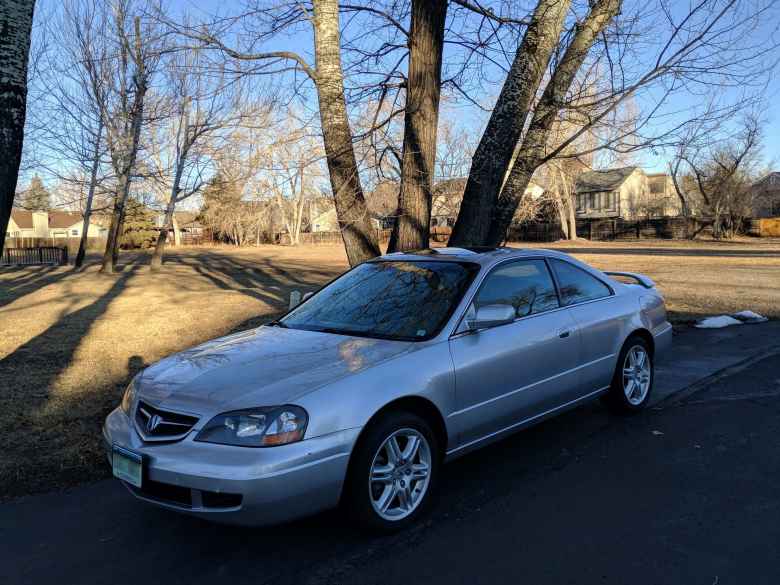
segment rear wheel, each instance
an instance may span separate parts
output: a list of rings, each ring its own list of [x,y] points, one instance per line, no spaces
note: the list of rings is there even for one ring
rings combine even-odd
[[[627,340],[621,351],[611,385],[610,389],[606,397],[607,404],[615,410],[624,413],[631,413],[641,410],[648,404],[654,380],[654,370],[653,355],[648,343],[644,338],[634,335]]]
[[[346,499],[344,503],[359,523],[373,531],[390,532],[401,529],[414,522],[429,509],[437,486],[440,462],[440,456],[435,436],[428,422],[414,413],[404,412],[390,412],[372,425],[361,439],[353,456],[345,493]]]

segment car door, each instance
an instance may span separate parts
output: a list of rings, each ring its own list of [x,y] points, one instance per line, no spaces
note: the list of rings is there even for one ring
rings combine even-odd
[[[570,262],[558,259],[549,259],[558,286],[561,303],[568,308],[577,325],[581,335],[580,376],[581,394],[587,394],[609,385],[615,368],[617,345],[621,330],[621,316],[617,309],[618,301],[613,292],[612,288],[592,274]]]
[[[571,393],[576,386],[576,376],[573,372],[579,352],[579,339],[575,323],[567,309],[560,307],[553,280],[545,262],[542,258],[517,260],[500,264],[487,275],[476,294],[466,317],[484,305],[511,304],[516,310],[516,319],[512,322],[472,332],[463,322],[449,342],[454,366],[457,411],[451,415],[459,432],[461,446],[473,442],[554,408],[570,399]]]

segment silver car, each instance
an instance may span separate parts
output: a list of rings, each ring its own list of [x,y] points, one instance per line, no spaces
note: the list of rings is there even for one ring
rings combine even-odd
[[[215,340],[165,359],[138,374],[126,390],[120,406],[108,415],[102,432],[112,471],[136,497],[160,506],[209,519],[248,524],[266,524],[288,520],[342,504],[359,522],[379,531],[405,527],[429,509],[440,479],[441,464],[599,396],[621,413],[636,411],[647,405],[653,383],[654,361],[670,346],[672,333],[661,295],[646,276],[628,273],[603,273],[563,253],[548,250],[442,248],[411,253],[390,254],[358,266],[339,277],[279,319],[259,328]]]

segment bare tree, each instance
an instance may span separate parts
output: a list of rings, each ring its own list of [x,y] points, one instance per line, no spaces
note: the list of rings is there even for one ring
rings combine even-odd
[[[771,5],[741,3],[736,0],[702,0],[683,11],[673,10],[670,2],[661,0],[656,18],[643,6],[632,6],[632,13],[616,18],[624,6],[621,0],[597,0],[589,4],[585,15],[577,17],[568,31],[557,40],[561,56],[555,60],[549,79],[528,118],[520,152],[498,197],[467,190],[452,242],[458,244],[496,244],[503,241],[514,213],[536,168],[558,156],[582,135],[611,116],[619,106],[641,92],[655,103],[644,111],[632,129],[625,133],[618,132],[606,142],[593,146],[595,150],[609,148],[624,153],[654,146],[658,148],[673,144],[674,135],[694,120],[688,119],[674,127],[647,132],[650,124],[670,97],[682,91],[705,87],[711,92],[733,86],[759,84],[770,68],[768,54],[776,45],[771,43],[760,46],[750,34],[774,10]],[[609,71],[609,82],[604,90],[576,108],[587,106],[592,112],[588,122],[554,147],[550,146],[549,133],[560,112],[569,110],[577,94],[570,89],[579,72],[595,71],[599,68]],[[657,49],[654,54],[639,49],[640,45]],[[648,35],[653,35],[651,44],[642,45]]]
[[[760,157],[761,134],[760,129],[760,119],[755,115],[746,115],[742,121],[740,129],[732,136],[722,141],[714,141],[714,145],[708,148],[691,152],[684,152],[678,159],[681,164],[686,166],[690,174],[687,182],[692,193],[683,197],[688,201],[693,192],[701,201],[704,212],[712,218],[713,235],[716,239],[733,237],[741,228],[744,219],[750,215],[751,210],[752,184],[755,179]]]
[[[549,62],[559,42],[565,19],[570,4],[570,0],[539,0],[522,41],[518,46],[514,59],[485,130],[474,155],[472,165],[460,210],[450,241],[454,245],[481,244],[487,241],[496,200],[517,144],[525,127],[528,114]]]
[[[12,209],[23,148],[26,107],[28,62],[35,0],[5,0],[0,5],[0,86],[0,150],[3,154],[0,158],[0,255],[2,255],[5,236]]]
[[[429,241],[433,183],[435,168],[442,62],[447,4],[447,0],[412,0],[411,28],[408,39],[409,47],[409,70],[407,75],[402,170],[397,219],[393,228],[388,249],[392,251],[427,248]]]
[[[261,190],[267,191],[273,198],[292,245],[299,244],[305,217],[313,195],[311,186],[318,177],[322,177],[320,164],[325,159],[315,137],[306,134],[305,128],[294,128],[294,116],[290,116],[275,131],[275,139],[267,148],[267,162],[259,184]]]
[[[141,131],[144,121],[147,92],[161,54],[159,35],[149,23],[142,26],[141,15],[133,13],[139,8],[130,0],[116,0],[110,5],[92,4],[90,0],[79,7],[79,18],[74,29],[94,95],[98,97],[98,105],[115,178],[114,208],[101,267],[101,272],[112,273],[116,262],[127,202],[140,144]]]
[[[222,68],[215,72],[208,71],[198,49],[175,53],[167,62],[167,86],[172,113],[161,123],[163,136],[155,145],[154,172],[158,185],[167,191],[164,217],[151,260],[151,270],[157,270],[162,266],[164,249],[170,230],[174,228],[175,210],[177,205],[196,194],[203,188],[207,171],[213,167],[214,153],[224,146],[231,135],[226,129],[239,126],[248,119],[261,126],[267,119],[268,105],[260,103],[247,108],[240,83],[229,83]]]
[[[179,26],[168,21],[177,31],[210,47],[216,47],[231,59],[262,63],[253,73],[276,73],[287,70],[290,63],[296,71],[303,72],[315,85],[319,104],[320,124],[333,195],[349,263],[354,265],[379,254],[379,248],[366,206],[352,140],[352,133],[347,113],[340,47],[340,29],[339,4],[337,0],[313,0],[313,12],[309,13],[306,7],[297,3],[282,4],[270,8],[260,6],[222,26],[218,23],[198,28]],[[220,37],[220,32],[227,32],[236,20],[249,19],[251,14],[258,19],[260,30],[252,44],[270,38],[282,30],[303,22],[309,22],[313,28],[315,62],[313,67],[301,54],[292,51],[257,52],[229,47]]]

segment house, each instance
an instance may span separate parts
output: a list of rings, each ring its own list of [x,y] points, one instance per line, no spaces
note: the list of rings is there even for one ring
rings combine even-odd
[[[7,230],[7,236],[14,238],[80,238],[83,231],[83,216],[79,213],[60,211],[29,211],[13,209]],[[88,237],[105,237],[107,229],[95,221],[90,221]]]
[[[48,214],[48,223],[49,233],[48,237],[53,238],[81,238],[84,228],[83,216],[79,213],[60,211],[50,211]],[[93,238],[106,236],[108,230],[93,218],[91,218],[88,231],[87,236]]]
[[[317,210],[317,215],[312,214],[311,220],[311,232],[335,232],[340,230],[335,206],[329,209],[321,211]]]
[[[453,227],[457,218],[467,183],[467,178],[456,178],[439,181],[434,185],[431,215],[431,228],[449,228]],[[538,182],[530,181],[525,192],[525,196],[537,201],[545,193],[545,189]]]
[[[758,218],[765,218],[780,217],[780,172],[775,171],[770,173],[752,185],[752,196],[753,217]]]
[[[622,168],[590,171],[579,174],[576,183],[576,217],[586,219],[619,218],[630,220],[658,217],[680,216],[681,206],[670,177],[664,174],[655,174],[647,175],[640,167],[630,166]]]

